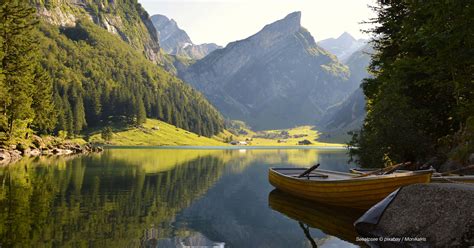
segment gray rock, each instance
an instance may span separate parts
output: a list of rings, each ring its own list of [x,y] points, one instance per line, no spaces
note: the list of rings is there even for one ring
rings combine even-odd
[[[73,151],[68,149],[54,148],[52,151],[53,154],[56,155],[67,155],[75,153]]]
[[[30,156],[31,150],[32,149],[28,147],[28,148],[23,149],[21,152],[23,156]]]
[[[17,150],[9,150],[10,158],[10,159],[9,163],[13,163],[21,159],[22,157],[22,152],[21,152]]]
[[[52,155],[53,154],[52,150],[47,149],[43,149],[41,152],[41,155]]]
[[[31,149],[29,155],[30,156],[40,156],[42,153],[43,152],[39,149]]]
[[[460,169],[464,167],[460,162],[454,160],[448,159],[447,161],[440,166],[438,171],[440,172],[444,172],[449,171]]]
[[[474,164],[474,153],[471,153],[468,159],[469,164]]]
[[[377,244],[383,247],[466,247],[474,245],[474,213],[473,209],[474,201],[474,186],[466,184],[417,184],[403,187],[392,202],[383,213],[377,225],[372,225],[365,223],[355,225],[358,232],[364,235],[369,235],[377,237],[411,237],[426,238],[426,242],[380,242]]]

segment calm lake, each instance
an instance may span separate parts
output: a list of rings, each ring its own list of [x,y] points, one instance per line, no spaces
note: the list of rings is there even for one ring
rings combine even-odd
[[[87,156],[26,159],[14,165],[0,169],[0,247],[192,247],[354,247],[356,234],[351,224],[358,218],[360,213],[324,206],[294,198],[275,190],[267,181],[267,169],[274,166],[291,166],[308,167],[316,163],[322,163],[319,168],[346,171],[352,166],[347,164],[348,157],[345,150],[291,149],[271,150],[258,149],[234,150],[187,149],[108,149],[102,153]]]

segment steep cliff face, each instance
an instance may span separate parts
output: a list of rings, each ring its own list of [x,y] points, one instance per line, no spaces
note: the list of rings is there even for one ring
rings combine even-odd
[[[230,43],[225,48],[214,51],[203,59],[198,61],[181,74],[184,79],[203,92],[217,108],[229,118],[243,120],[256,129],[281,128],[310,123],[321,117],[328,107],[341,101],[353,90],[347,82],[348,72],[347,68],[338,62],[334,56],[317,46],[311,34],[300,25],[301,13],[295,12],[282,19],[264,27],[260,32],[246,39]]]
[[[148,14],[136,0],[45,0],[31,0],[42,20],[59,27],[74,27],[79,20],[83,19],[87,19],[112,33],[117,35],[123,40],[142,53],[149,59],[158,63],[162,59],[157,33],[150,19]]]
[[[151,19],[159,35],[159,41],[161,46],[165,52],[172,55],[176,55],[182,57],[196,60],[200,59],[204,57],[216,49],[223,48],[213,43],[207,43],[198,45],[194,44],[186,32],[179,27],[175,20],[169,18],[163,15],[153,15]]]

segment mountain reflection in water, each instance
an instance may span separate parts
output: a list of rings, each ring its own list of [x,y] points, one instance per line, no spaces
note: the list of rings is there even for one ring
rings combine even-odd
[[[349,168],[345,151],[318,150],[314,149],[296,150],[211,150],[147,149],[110,149],[101,154],[76,157],[60,157],[25,159],[19,163],[0,169],[0,247],[18,246],[27,247],[182,247],[197,246],[220,247],[311,247],[298,223],[269,208],[268,194],[273,189],[267,180],[267,169],[273,166],[308,166],[318,162],[325,168],[344,171]],[[312,229],[312,237],[347,246],[352,246],[342,234],[341,239],[330,236],[338,234]]]

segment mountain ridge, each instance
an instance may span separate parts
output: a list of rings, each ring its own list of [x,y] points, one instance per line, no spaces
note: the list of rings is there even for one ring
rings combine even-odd
[[[347,32],[343,32],[341,35],[336,38],[330,38],[319,41],[318,45],[337,56],[340,61],[344,62],[355,52],[366,44],[368,40],[362,39],[355,39],[352,35]]]
[[[42,20],[50,24],[64,28],[74,27],[79,20],[86,19],[107,30],[107,31],[116,35],[136,49],[141,52],[150,60],[159,63],[163,63],[164,58],[160,51],[157,33],[152,24],[148,14],[139,3],[135,0],[123,2],[102,0],[92,2],[85,0],[50,0],[46,2],[39,0],[31,0],[32,5],[36,8],[38,14]]]
[[[184,30],[179,27],[177,23],[174,19],[170,19],[163,15],[157,14],[150,17],[154,27],[158,33],[159,42],[164,51],[169,54],[183,57],[195,60],[201,59],[207,55],[211,52],[222,47],[214,43],[205,43],[197,45],[193,43],[191,39],[188,34]]]

